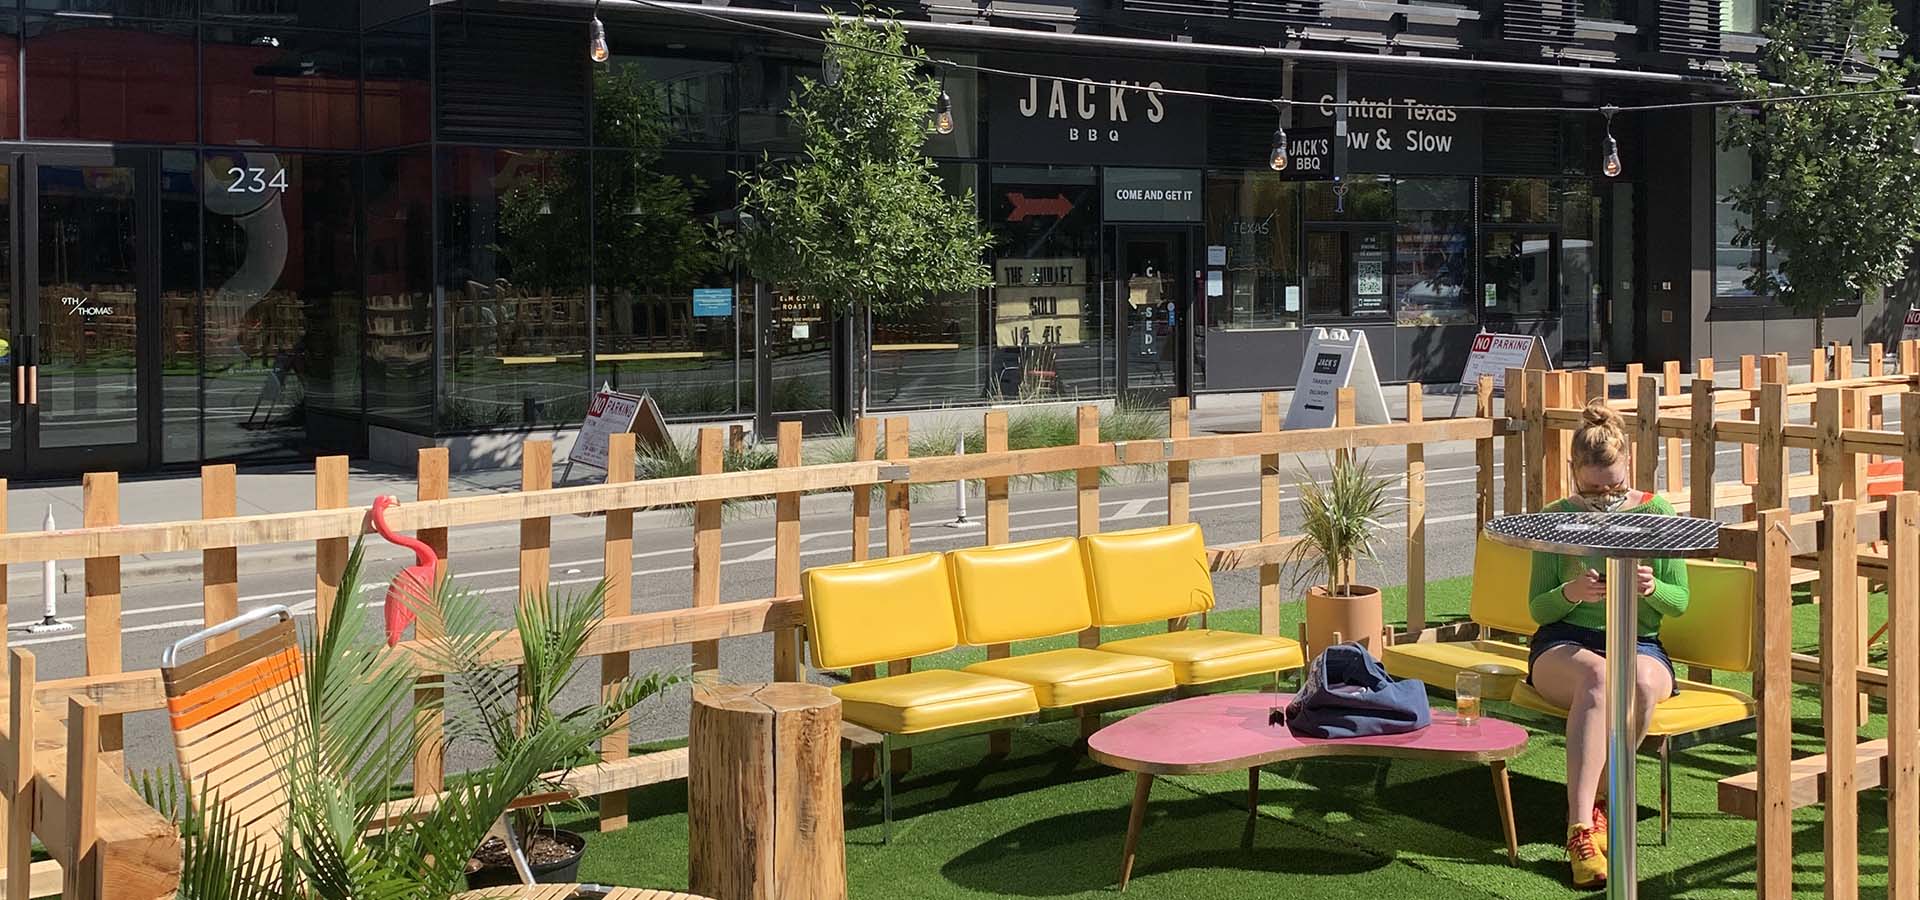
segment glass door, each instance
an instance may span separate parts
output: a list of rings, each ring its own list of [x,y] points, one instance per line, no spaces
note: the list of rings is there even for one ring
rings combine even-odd
[[[17,286],[7,302],[10,422],[6,454],[7,470],[33,476],[141,468],[150,464],[152,339],[145,331],[152,290],[149,242],[153,180],[150,154],[101,150],[21,154],[10,159],[9,235],[8,283]]]
[[[1494,318],[1546,318],[1559,309],[1556,268],[1559,252],[1559,235],[1549,229],[1489,227],[1483,229],[1481,276],[1485,314]]]
[[[1319,319],[1384,318],[1388,315],[1387,276],[1391,263],[1392,231],[1381,227],[1344,225],[1332,226],[1310,225],[1306,233],[1306,302],[1309,317]]]
[[[1116,235],[1117,265],[1118,378],[1123,398],[1145,404],[1161,404],[1176,393],[1185,393],[1184,343],[1190,306],[1189,268],[1183,232],[1119,230]]]

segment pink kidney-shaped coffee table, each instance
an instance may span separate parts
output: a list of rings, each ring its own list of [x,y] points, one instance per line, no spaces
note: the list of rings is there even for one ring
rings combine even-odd
[[[1442,760],[1488,764],[1492,769],[1497,806],[1511,864],[1517,864],[1517,842],[1506,763],[1524,749],[1529,735],[1520,725],[1481,716],[1473,725],[1461,725],[1452,711],[1433,709],[1430,727],[1406,734],[1339,739],[1300,739],[1283,726],[1269,724],[1272,709],[1290,699],[1289,695],[1237,693],[1193,697],[1154,707],[1101,729],[1088,740],[1089,756],[1104,765],[1137,773],[1119,883],[1123,891],[1129,881],[1154,775],[1207,774],[1243,769],[1249,772],[1248,813],[1257,811],[1259,767],[1270,763],[1322,756],[1359,756]]]

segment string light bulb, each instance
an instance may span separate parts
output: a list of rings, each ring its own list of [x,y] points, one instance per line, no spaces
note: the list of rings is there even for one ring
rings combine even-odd
[[[1268,162],[1270,169],[1277,172],[1288,168],[1290,161],[1288,138],[1284,125],[1284,113],[1281,118],[1273,135]]]
[[[1601,110],[1605,119],[1604,154],[1602,171],[1609,178],[1619,177],[1623,170],[1618,144],[1611,131],[1611,123],[1617,108],[1612,106],[1604,106]]]
[[[596,63],[606,63],[610,58],[610,48],[607,40],[604,26],[597,14],[599,0],[596,0],[592,17],[590,23],[590,59]]]
[[[951,134],[954,130],[955,125],[950,96],[944,88],[944,74],[941,80],[940,91],[936,106],[934,123],[935,129],[939,134],[946,135]]]

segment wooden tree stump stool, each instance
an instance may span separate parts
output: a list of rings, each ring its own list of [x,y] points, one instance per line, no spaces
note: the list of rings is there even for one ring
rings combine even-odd
[[[828,689],[807,683],[720,685],[695,688],[689,729],[689,796],[690,890],[716,900],[843,900],[847,898],[840,754],[840,702]]]

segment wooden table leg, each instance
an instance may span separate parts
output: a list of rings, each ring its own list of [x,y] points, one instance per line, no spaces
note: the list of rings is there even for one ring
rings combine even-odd
[[[1491,763],[1491,770],[1494,782],[1497,805],[1506,842],[1510,866],[1517,866],[1517,835],[1507,766],[1504,760],[1496,760]]]
[[[1121,871],[1119,881],[1119,889],[1124,891],[1128,885],[1134,863],[1139,836],[1143,826],[1146,807],[1153,778],[1149,772],[1136,773],[1136,783],[1127,832],[1124,845]]]
[[[1248,811],[1250,816],[1256,816],[1259,807],[1260,785],[1260,776],[1261,770],[1258,766],[1249,768],[1248,799]]]

